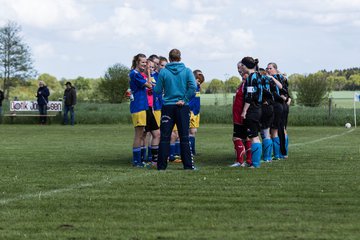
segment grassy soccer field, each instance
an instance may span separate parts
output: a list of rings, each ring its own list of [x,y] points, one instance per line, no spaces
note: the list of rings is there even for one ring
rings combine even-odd
[[[53,125],[49,126],[19,125],[0,125],[0,180],[0,239],[284,239],[360,239],[360,184],[359,180],[360,162],[360,130],[331,127],[290,127],[290,154],[288,160],[265,164],[259,169],[233,169],[228,167],[234,159],[231,137],[232,125],[207,125],[200,126],[197,138],[197,150],[199,154],[195,160],[200,171],[182,171],[180,164],[170,164],[168,171],[159,172],[154,169],[137,169],[130,166],[133,131],[131,125],[79,125],[72,127]]]

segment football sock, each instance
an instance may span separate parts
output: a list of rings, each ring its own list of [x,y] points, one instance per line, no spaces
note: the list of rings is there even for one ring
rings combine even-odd
[[[141,161],[144,162],[146,157],[146,148],[147,150],[146,146],[141,146]]]
[[[251,147],[252,157],[252,165],[257,168],[260,167],[260,163],[262,151],[262,144],[260,143],[252,143]]]
[[[141,164],[141,147],[136,147],[138,148],[133,148],[133,163],[132,161],[133,166],[137,166]]]
[[[192,154],[195,155],[196,154],[195,147],[195,136],[189,136],[190,145]]]
[[[244,162],[245,148],[245,147],[241,139],[235,139],[237,140],[233,140],[235,152],[236,154],[236,158],[237,162],[242,163]]]
[[[279,157],[280,159],[280,141],[279,137],[274,137],[276,138],[272,138],[273,144],[273,152],[274,158],[278,159]]]
[[[272,140],[268,138],[264,138],[262,143],[263,145],[263,159],[266,161],[268,161],[272,159],[272,152],[273,148],[272,144],[273,144]]]
[[[252,163],[252,155],[251,148],[252,144],[250,140],[246,140],[245,143],[246,157],[246,161],[250,166]]]
[[[158,154],[159,146],[155,145],[153,145],[151,146],[152,160],[153,162],[157,162],[158,158]]]
[[[152,146],[148,146],[147,155],[147,162],[151,162],[152,160]]]
[[[175,159],[174,154],[175,156],[175,142],[174,144],[170,144],[170,152],[169,156],[170,154],[169,159],[170,161],[174,161]]]

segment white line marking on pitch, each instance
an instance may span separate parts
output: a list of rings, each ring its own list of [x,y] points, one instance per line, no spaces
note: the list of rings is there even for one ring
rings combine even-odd
[[[299,146],[315,143],[319,142],[333,138],[340,137],[349,133],[353,132],[356,129],[351,129],[351,130],[344,132],[340,134],[333,135],[326,137],[322,138],[307,142],[302,143],[288,144],[291,146]]]
[[[101,181],[90,183],[84,183],[72,185],[66,188],[56,189],[43,192],[24,194],[18,196],[13,198],[4,199],[0,200],[0,205],[5,205],[9,203],[17,201],[30,199],[35,198],[39,198],[40,201],[41,197],[46,197],[61,193],[68,192],[79,189],[84,188],[92,187],[96,185],[111,184],[111,183],[129,179],[132,178],[142,177],[143,176],[150,173],[151,172],[146,171],[144,173],[132,176],[122,176],[115,178],[109,179],[109,178],[101,180]]]

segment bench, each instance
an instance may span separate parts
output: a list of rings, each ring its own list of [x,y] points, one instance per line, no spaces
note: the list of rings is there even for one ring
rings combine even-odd
[[[38,114],[34,114],[23,112],[25,113],[15,112],[11,112],[13,113],[4,114],[3,117],[9,117],[10,119],[10,123],[12,124],[14,123],[14,119],[18,117],[36,117],[38,118],[43,117],[47,117],[49,120],[49,122],[47,123],[51,124],[51,119],[52,117],[56,117],[59,115],[53,114],[42,115]]]
[[[37,103],[36,101],[10,101],[10,109],[9,113],[4,114],[3,117],[7,117],[10,118],[10,122],[14,124],[14,119],[18,117],[35,117],[39,118],[42,117],[46,117],[49,121],[47,122],[51,123],[51,118],[61,115],[62,109],[62,102],[60,101],[49,101],[48,104],[47,109],[48,113],[47,115],[43,115],[39,114]]]

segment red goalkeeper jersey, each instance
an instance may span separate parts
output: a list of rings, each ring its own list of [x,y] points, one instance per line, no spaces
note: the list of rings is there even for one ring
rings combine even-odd
[[[244,89],[245,81],[242,81],[237,90],[236,89],[236,93],[233,105],[233,111],[232,109],[233,115],[233,123],[242,125],[243,123],[243,118],[241,117],[241,113],[242,113],[245,101],[244,98]]]

